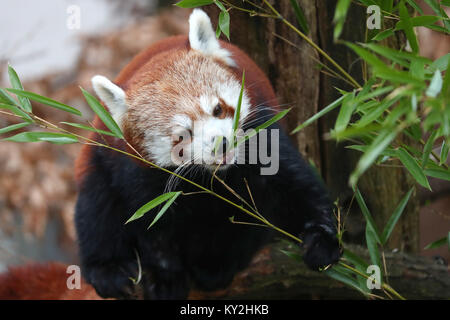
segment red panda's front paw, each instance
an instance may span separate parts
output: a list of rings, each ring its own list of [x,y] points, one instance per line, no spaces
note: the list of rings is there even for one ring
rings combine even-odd
[[[339,261],[341,255],[341,251],[336,234],[318,226],[309,228],[304,232],[303,245],[306,249],[306,252],[303,257],[305,264],[311,269],[317,271]]]
[[[132,279],[136,277],[137,271],[136,263],[133,264],[115,264],[90,267],[88,270],[87,280],[95,289],[98,295],[104,298],[131,299],[138,299],[139,288],[134,283]]]

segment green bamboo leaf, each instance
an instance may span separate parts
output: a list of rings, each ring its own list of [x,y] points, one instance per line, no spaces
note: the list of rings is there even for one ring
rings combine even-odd
[[[355,198],[364,216],[366,223],[366,227],[370,229],[371,233],[371,236],[373,236],[377,243],[381,243],[381,242],[378,231],[377,230],[376,225],[368,208],[358,188],[356,188],[355,193]]]
[[[381,41],[389,37],[394,35],[395,33],[393,29],[391,28],[384,30],[375,35],[371,40],[376,41]]]
[[[123,134],[121,130],[117,124],[111,116],[105,109],[97,99],[88,92],[82,88],[81,89],[83,94],[86,100],[91,108],[98,116],[113,134],[117,137],[121,139],[125,138],[124,137]]]
[[[239,126],[241,108],[243,96],[244,89],[245,83],[245,71],[243,71],[242,78],[241,87],[238,101],[237,106],[235,110],[233,122],[233,132],[234,134]]]
[[[16,72],[13,68],[12,66],[8,65],[8,71],[11,85],[12,85],[14,89],[24,90],[21,82]],[[31,112],[32,111],[32,107],[30,102],[27,98],[18,96],[18,98],[21,108],[27,112]]]
[[[437,135],[437,131],[433,131],[429,138],[424,146],[423,150],[423,154],[421,160],[421,165],[422,169],[425,168],[428,161]]]
[[[431,249],[435,249],[445,245],[445,244],[449,244],[449,250],[450,248],[450,233],[449,231],[449,235],[439,239],[431,243],[424,247],[424,249],[428,250]]]
[[[214,1],[214,2],[221,11],[227,11],[224,5],[219,1]]]
[[[443,19],[443,22],[447,32],[450,32],[450,22],[448,18],[449,18],[444,10],[440,7],[439,3],[435,0],[424,0],[437,15]]]
[[[274,116],[262,124],[258,126],[253,130],[251,130],[249,134],[246,135],[242,138],[236,143],[236,146],[239,145],[254,136],[262,130],[277,122],[283,118],[292,108],[289,108],[278,113]]]
[[[433,24],[442,19],[439,19],[441,18],[431,15],[423,15],[416,17],[412,17],[410,20],[413,27],[424,26],[432,25]],[[403,21],[399,21],[396,25],[395,30],[402,30],[406,27],[405,26]]]
[[[23,123],[14,124],[0,129],[0,134],[3,134],[12,131],[28,126],[31,123],[27,122],[23,122]]]
[[[214,0],[182,0],[175,4],[177,6],[183,8],[193,8],[208,5],[214,3]]]
[[[438,70],[445,71],[447,70],[450,59],[450,53],[448,53],[440,57],[434,61],[430,64],[429,68],[431,72],[434,72]]]
[[[379,44],[373,43],[361,43],[360,45],[365,48],[369,49],[374,52],[397,63],[406,68],[410,67],[408,61],[412,61],[417,60],[422,62],[425,64],[431,64],[432,60],[425,58],[413,53],[405,51],[393,49],[389,47],[383,46]]]
[[[0,109],[5,109],[9,110],[15,114],[16,115],[20,117],[24,120],[31,123],[33,120],[28,114],[21,109],[14,105],[12,105],[0,103]]]
[[[306,18],[302,9],[299,5],[297,1],[298,0],[290,0],[291,4],[291,5],[296,16],[297,21],[302,31],[306,34],[310,31],[309,30],[308,24]]]
[[[67,105],[46,97],[39,95],[35,93],[17,89],[6,89],[9,91],[15,94],[19,97],[24,97],[43,104],[46,105],[74,114],[79,115],[77,116],[82,116],[82,113],[78,110],[74,108]]]
[[[146,213],[152,209],[166,201],[167,201],[175,196],[178,192],[170,192],[161,195],[154,199],[148,202],[141,207],[127,220],[126,224],[130,222],[140,218]]]
[[[369,112],[368,112],[363,116],[360,119],[355,125],[357,127],[361,128],[366,126],[372,123],[378,119],[379,119],[382,114],[389,108],[399,100],[401,98],[393,98],[395,99],[385,100],[380,103],[374,108]]]
[[[302,262],[303,261],[302,256],[295,252],[288,251],[280,249],[280,251],[286,255],[290,258],[298,262]]]
[[[382,270],[381,258],[377,240],[376,236],[373,232],[371,228],[369,228],[366,224],[365,238],[366,236],[366,242],[370,257],[372,264],[377,266]]]
[[[148,229],[150,229],[162,216],[173,203],[178,197],[181,193],[181,191],[177,192],[175,192],[175,193],[166,203],[161,209],[156,216],[149,226]]]
[[[337,133],[346,129],[353,113],[356,108],[355,94],[353,92],[352,94],[346,95],[345,99],[343,101],[335,123],[335,127],[334,129]]]
[[[18,105],[18,103],[12,96],[7,93],[5,89],[0,88],[0,103],[12,105]]]
[[[381,241],[382,245],[386,244],[396,224],[400,218],[413,192],[415,188],[413,186],[402,199],[388,220],[388,221],[385,227],[381,236]]]
[[[406,2],[410,5],[418,12],[422,15],[424,14],[424,13],[421,7],[413,0],[406,0]]]
[[[351,186],[355,186],[360,176],[374,163],[377,158],[390,144],[395,138],[399,132],[399,128],[393,129],[389,128],[382,129],[379,134],[373,141],[364,154],[359,160],[355,169],[351,174],[349,182]]]
[[[56,133],[50,132],[23,132],[10,137],[3,139],[4,141],[21,142],[48,142],[56,144],[66,144],[77,143],[78,139],[74,136],[69,134]]]
[[[444,139],[442,143],[440,154],[440,162],[439,164],[441,165],[446,162],[449,153],[450,147],[450,139]]]
[[[435,178],[445,180],[450,181],[450,170],[446,169],[437,168],[433,169],[428,169],[428,168],[424,170],[425,175]]]
[[[350,146],[346,146],[345,148],[354,150],[359,151],[364,153],[368,151],[369,146],[365,145],[348,145]],[[396,156],[396,152],[395,150],[390,148],[387,148],[380,154],[386,157],[390,157],[391,158]]]
[[[221,11],[219,15],[219,26],[222,33],[230,40],[230,16],[228,12],[229,11]]]
[[[333,279],[343,283],[349,286],[350,287],[352,287],[360,292],[364,295],[368,294],[361,288],[359,283],[351,276],[341,271],[336,268],[338,266],[334,266],[334,267],[329,269],[323,272],[326,274],[326,275]]]
[[[387,12],[392,13],[393,9],[393,0],[383,0],[379,1],[382,10],[383,10]]]
[[[379,69],[385,70],[387,67],[384,62],[374,55],[367,50],[352,43],[346,42],[346,45],[352,49],[354,51],[365,61],[373,67]]]
[[[431,188],[427,179],[424,172],[415,159],[403,148],[399,148],[398,150],[397,148],[397,155],[399,159],[419,184],[430,190],[431,190]]]
[[[419,48],[416,36],[414,32],[413,25],[407,9],[403,0],[399,4],[399,10],[400,20],[403,24],[403,28],[412,50],[414,53],[418,53]]]
[[[334,34],[333,36],[334,40],[337,40],[341,34],[343,29],[343,25],[344,25],[347,13],[351,3],[351,0],[338,0],[337,4],[336,5],[335,13],[333,21],[335,23]]]
[[[352,252],[345,248],[343,254],[342,258],[349,261],[357,270],[364,274],[366,274],[367,269],[369,265],[366,261]],[[362,289],[366,292],[369,293],[370,291],[367,287],[366,282],[367,284],[366,278],[365,278],[360,275],[356,274],[356,277],[360,287]]]
[[[106,135],[110,136],[114,136],[116,135],[111,132],[109,132],[104,130],[98,129],[85,125],[77,123],[65,122],[59,122],[63,124],[64,124],[81,129]]]
[[[344,95],[339,98],[321,110],[302,124],[296,127],[290,134],[294,134],[306,127],[324,115],[328,113],[340,105],[344,99],[346,95]]]
[[[443,84],[443,80],[441,74],[442,73],[438,70],[436,70],[428,88],[426,91],[426,95],[429,97],[433,97],[434,98],[441,92]]]

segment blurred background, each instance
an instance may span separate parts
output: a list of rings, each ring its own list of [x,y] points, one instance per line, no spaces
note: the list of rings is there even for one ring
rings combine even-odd
[[[78,86],[91,90],[90,78],[97,73],[113,79],[132,57],[152,43],[167,36],[187,33],[189,10],[170,5],[177,1],[137,0],[42,0],[38,1],[16,0],[3,5],[0,16],[0,87],[8,87],[7,63],[11,64],[17,71],[26,89],[62,102],[80,109],[87,121],[93,117],[82,96]],[[78,144],[60,146],[44,143],[18,143],[0,142],[0,273],[10,265],[23,264],[32,261],[58,261],[74,264],[78,262],[73,219],[76,191],[73,175],[73,164],[80,148]],[[434,192],[421,194],[421,247],[445,235],[450,228],[450,183],[435,184],[431,181]],[[450,37],[438,34],[428,29],[418,28],[422,54],[434,60],[450,51]],[[35,114],[56,122],[63,121],[78,122],[68,114],[34,103]],[[435,257],[445,263],[450,259],[449,251],[444,247],[438,250],[422,250],[421,254]],[[0,128],[14,123],[15,119],[0,115]]]

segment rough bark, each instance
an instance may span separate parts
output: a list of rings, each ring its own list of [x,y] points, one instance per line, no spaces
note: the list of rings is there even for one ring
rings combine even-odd
[[[360,292],[330,278],[322,273],[311,271],[304,264],[289,257],[279,249],[293,251],[290,246],[284,242],[278,242],[265,249],[257,256],[249,269],[237,276],[229,290],[206,295],[193,294],[192,299],[207,298],[246,299],[366,299]],[[448,267],[428,258],[414,256],[404,253],[385,253],[388,275],[388,284],[407,299],[448,299],[450,295],[450,279]],[[349,246],[350,250],[369,260],[367,251],[357,246]],[[381,290],[374,289],[373,294],[386,297]]]

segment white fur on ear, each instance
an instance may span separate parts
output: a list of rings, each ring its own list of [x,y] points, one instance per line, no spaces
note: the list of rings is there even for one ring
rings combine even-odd
[[[189,40],[191,48],[195,50],[199,51],[206,55],[212,56],[222,60],[230,66],[235,66],[235,62],[231,59],[231,54],[228,50],[221,48],[214,31],[209,17],[203,10],[199,9],[194,9],[190,16],[189,21],[190,28],[189,31]]]
[[[121,125],[122,116],[123,116],[127,110],[126,99],[126,94],[120,87],[116,85],[104,76],[97,75],[92,78],[92,83],[94,90],[99,98],[105,103],[107,107],[113,118],[120,127]]]

